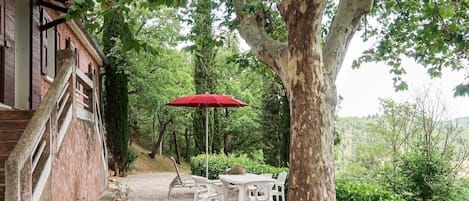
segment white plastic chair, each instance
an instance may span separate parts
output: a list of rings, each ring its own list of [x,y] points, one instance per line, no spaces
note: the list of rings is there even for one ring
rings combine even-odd
[[[246,192],[246,197],[248,201],[272,201],[272,187],[274,186],[274,182],[268,181],[260,181],[256,182],[252,182],[245,184],[247,185]]]
[[[223,200],[222,191],[221,193],[220,185],[219,187],[220,183],[218,180],[211,181],[204,177],[196,176],[193,175],[192,177],[195,182],[195,186],[196,190],[194,192],[194,201],[209,201],[216,200],[220,201]]]
[[[286,181],[287,173],[288,172],[280,172],[278,176],[273,189],[272,192],[272,196],[274,196],[276,197],[276,201],[280,201],[280,196],[282,199],[282,201],[285,201],[285,197],[284,186]]]
[[[178,166],[174,158],[172,157],[169,158],[172,160],[175,170],[177,174],[175,178],[171,181],[169,188],[168,195],[168,199],[170,198],[171,192],[173,188],[186,188],[186,187],[190,188],[195,186],[194,182],[190,176],[191,175],[181,175],[179,171]]]

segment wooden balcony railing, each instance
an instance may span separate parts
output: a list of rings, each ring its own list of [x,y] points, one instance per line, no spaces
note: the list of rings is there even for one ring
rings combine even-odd
[[[10,201],[31,200],[35,201],[39,200],[45,188],[47,181],[53,170],[52,165],[52,161],[54,154],[60,151],[62,142],[73,119],[78,118],[95,122],[100,142],[105,149],[104,137],[95,87],[95,81],[80,70],[75,64],[75,57],[73,51],[67,50],[62,50],[57,52],[58,67],[59,71],[57,75],[23,133],[16,146],[10,155],[6,164],[6,195],[5,199]],[[107,167],[105,158],[106,154],[106,149],[103,153],[103,164]]]

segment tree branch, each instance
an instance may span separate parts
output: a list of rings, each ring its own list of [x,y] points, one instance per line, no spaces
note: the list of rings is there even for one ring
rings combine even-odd
[[[244,9],[245,5],[244,0],[233,0],[233,5],[236,11],[237,17],[238,22],[239,20],[238,30],[240,34],[246,41],[256,55],[259,60],[260,60],[272,68],[275,73],[284,81],[285,77],[285,72],[284,68],[286,68],[288,64],[288,48],[287,43],[283,43],[273,39],[267,34],[262,24],[258,23],[257,18],[257,14],[249,13]]]
[[[326,40],[326,42],[323,48],[323,54],[324,64],[327,74],[334,80],[335,80],[343,62],[348,46],[360,22],[361,17],[365,15],[371,11],[373,0],[341,0],[339,4],[339,8],[331,24],[329,34]]]

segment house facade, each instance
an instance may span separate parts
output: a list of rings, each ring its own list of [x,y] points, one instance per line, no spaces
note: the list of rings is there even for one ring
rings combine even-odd
[[[105,62],[105,57],[94,40],[86,31],[79,20],[67,20],[59,17],[68,11],[66,1],[60,0],[0,0],[0,200],[95,200],[107,187],[107,158],[103,127],[101,117],[100,84],[99,69]]]

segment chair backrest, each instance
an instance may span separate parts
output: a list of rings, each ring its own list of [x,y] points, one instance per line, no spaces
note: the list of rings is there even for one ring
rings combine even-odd
[[[247,188],[245,193],[249,200],[258,201],[269,201],[272,195],[272,189],[274,185],[274,182],[270,181],[258,181],[256,182],[250,182],[246,184]]]
[[[177,175],[177,177],[179,181],[181,184],[183,183],[181,178],[177,164],[174,158],[175,157],[170,157],[170,158],[172,161],[176,171]]]
[[[194,175],[192,175],[192,177],[195,183],[196,187],[200,189],[201,188],[206,188],[209,194],[210,193],[218,193],[218,187],[217,189],[216,184],[213,183],[205,177],[198,176]]]
[[[280,184],[285,184],[287,175],[289,173],[285,172],[281,172],[281,174],[280,172],[277,178],[277,182],[275,183]]]

